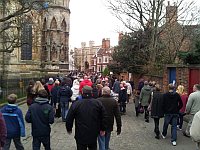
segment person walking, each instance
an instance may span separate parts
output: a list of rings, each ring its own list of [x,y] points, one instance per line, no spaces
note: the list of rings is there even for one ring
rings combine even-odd
[[[120,107],[120,111],[122,115],[125,115],[126,113],[126,106],[127,94],[127,90],[122,82],[120,85],[120,89],[118,98],[118,102]]]
[[[104,135],[105,135],[106,125],[106,112],[101,102],[96,99],[92,98],[92,88],[89,86],[84,86],[82,90],[82,94],[83,100],[74,102],[71,106],[67,115],[66,122],[66,128],[68,133],[71,134],[74,120],[75,120],[75,138],[77,146],[77,150],[87,150],[87,148],[90,150],[97,150],[97,138],[99,134]]]
[[[107,128],[105,133],[106,134],[102,136],[100,135],[98,136],[99,150],[109,150],[109,143],[112,130],[113,132],[114,119],[115,117],[117,128],[117,134],[118,136],[121,132],[121,125],[122,127],[121,116],[119,110],[118,105],[114,98],[110,96],[111,92],[110,88],[109,87],[106,87],[102,88],[102,97],[97,99],[102,102],[102,103],[105,108],[107,115],[106,121],[107,123]]]
[[[92,87],[92,83],[89,79],[87,75],[85,75],[83,81],[80,82],[79,91],[81,94],[82,92],[82,88],[87,85],[88,86]]]
[[[156,139],[160,139],[160,137],[159,122],[160,118],[164,117],[163,104],[163,94],[160,92],[161,88],[160,90],[160,85],[158,84],[155,85],[155,90],[152,95],[152,99],[149,107],[150,107],[151,112],[151,116],[154,120],[154,131],[156,135],[155,137]]]
[[[179,85],[177,88],[177,91],[176,91],[181,97],[182,103],[183,101],[183,106],[180,110],[179,115],[177,122],[177,128],[178,130],[182,130],[183,120],[183,116],[185,115],[187,100],[188,102],[188,96],[186,92],[185,94],[184,87],[183,85]]]
[[[18,150],[24,150],[24,148],[21,142],[21,137],[25,137],[25,126],[22,112],[20,108],[15,104],[17,99],[17,95],[15,94],[11,94],[7,96],[8,104],[4,106],[1,110],[2,113],[6,124],[7,131],[7,135],[5,144],[3,148],[3,150],[9,150],[10,148],[11,142],[13,139],[15,147]]]
[[[3,117],[1,111],[0,113],[0,150],[2,150],[2,148],[5,144],[7,135],[7,131],[5,121]]]
[[[183,135],[187,137],[190,137],[190,129],[193,119],[194,115],[200,110],[200,84],[195,84],[193,87],[193,93],[190,94],[188,98],[188,101],[186,105],[186,115],[188,116],[189,120],[186,128],[184,132],[183,130]]]
[[[144,85],[144,86],[141,90],[140,97],[140,101],[141,105],[144,109],[144,114],[145,122],[149,123],[149,112],[148,107],[150,103],[151,99],[151,95],[152,91],[147,80],[146,82],[145,80]]]
[[[61,110],[62,121],[64,122],[66,121],[66,117],[69,109],[69,102],[71,101],[71,97],[73,93],[71,89],[70,84],[68,81],[69,80],[63,80],[63,82],[61,82],[61,86],[59,90],[58,91],[58,103],[60,104]]]
[[[35,101],[29,108],[26,114],[25,119],[28,123],[31,123],[32,129],[32,137],[33,135],[32,148],[34,150],[40,150],[41,142],[46,150],[51,150],[50,143],[50,134],[51,130],[50,125],[54,123],[54,113],[53,108],[49,103],[48,94],[46,90],[44,89],[38,91],[38,96],[35,100]]]
[[[173,84],[170,84],[168,85],[169,91],[163,95],[163,103],[164,117],[164,121],[163,130],[161,134],[162,138],[164,138],[166,137],[169,124],[171,124],[171,142],[173,146],[176,146],[177,134],[177,120],[179,112],[183,105],[180,95],[176,92],[175,93],[175,88]]]

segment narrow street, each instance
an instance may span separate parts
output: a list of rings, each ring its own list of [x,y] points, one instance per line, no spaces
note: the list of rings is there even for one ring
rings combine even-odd
[[[170,142],[170,130],[171,128],[169,126],[168,133],[169,133],[166,138],[167,139],[162,139],[158,140],[154,138],[153,125],[153,121],[154,120],[150,119],[150,123],[146,123],[143,118],[143,117],[142,113],[138,118],[135,117],[134,106],[133,102],[130,102],[127,106],[127,111],[126,115],[123,115],[122,118],[123,125],[122,130],[122,132],[118,137],[116,133],[116,129],[115,127],[115,131],[112,132],[112,135],[110,143],[110,148],[113,150],[169,150],[194,150],[195,148],[195,143],[189,138],[187,138],[183,136],[181,131],[178,131],[178,135],[177,146],[172,146]],[[57,119],[56,117],[55,122],[52,126],[51,139],[51,144],[52,150],[75,150],[76,148],[76,144],[74,138],[74,132],[70,135],[68,135],[65,128],[65,124],[61,121],[61,118]],[[25,149],[26,150],[31,150],[32,148],[31,125],[26,123],[26,137],[21,139],[24,145]],[[26,104],[24,104],[20,106],[22,108],[24,115],[27,109],[27,108]],[[160,128],[162,128],[163,119],[161,122]],[[12,143],[12,147],[11,150],[15,149]]]

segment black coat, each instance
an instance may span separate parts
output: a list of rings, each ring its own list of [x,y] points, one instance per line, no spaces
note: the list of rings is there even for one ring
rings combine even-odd
[[[117,130],[118,128],[121,132],[122,121],[121,123],[121,116],[119,110],[118,104],[117,104],[116,100],[113,99],[113,97],[107,96],[103,96],[100,98],[97,99],[102,102],[102,103],[105,108],[107,115],[106,121],[107,123],[107,127],[106,131],[113,131],[114,118],[115,116],[117,126]]]
[[[97,142],[97,138],[100,132],[101,131],[105,131],[106,129],[106,112],[101,102],[96,99],[90,98],[84,98],[83,100],[74,102],[71,106],[67,115],[66,120],[66,127],[67,131],[72,131],[73,123],[75,118],[75,138],[77,143],[82,144],[93,144]]]
[[[151,108],[151,117],[154,118],[160,118],[164,117],[163,104],[163,94],[161,92],[155,91],[154,90],[152,100],[151,105],[152,103]]]
[[[50,105],[49,104],[48,99],[44,98],[43,98],[37,97],[39,98],[36,98],[34,103],[30,106],[26,114],[25,119],[28,123],[32,123],[32,136],[37,137],[41,137],[50,136],[50,130],[51,132],[50,124],[53,124],[54,122],[54,114],[53,107]]]

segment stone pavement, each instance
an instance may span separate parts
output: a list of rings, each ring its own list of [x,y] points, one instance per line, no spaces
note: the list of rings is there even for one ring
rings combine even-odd
[[[150,123],[146,123],[143,118],[143,114],[141,114],[137,119],[135,116],[134,108],[134,104],[130,102],[127,106],[127,114],[122,116],[122,121],[123,125],[121,134],[117,136],[116,131],[116,127],[115,127],[113,132],[112,133],[110,144],[110,148],[113,150],[195,150],[195,143],[189,138],[183,136],[180,130],[178,133],[177,146],[172,146],[170,142],[170,132],[171,128],[169,126],[168,133],[169,133],[166,138],[167,139],[162,139],[158,140],[154,138],[153,125],[153,121],[154,120],[150,119]],[[75,150],[76,146],[74,138],[74,132],[70,135],[68,135],[65,128],[65,123],[61,122],[61,118],[57,119],[56,117],[55,122],[51,127],[52,128],[51,137],[51,144],[52,150]],[[26,123],[26,137],[21,139],[25,148],[25,150],[31,150],[32,148],[31,125]],[[26,104],[24,104],[20,106],[22,108],[24,115],[26,112],[27,108]],[[160,128],[161,130],[163,123],[163,119],[160,124]],[[15,149],[12,144],[11,150]]]

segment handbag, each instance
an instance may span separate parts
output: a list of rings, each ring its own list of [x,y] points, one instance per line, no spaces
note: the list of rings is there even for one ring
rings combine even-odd
[[[142,114],[143,112],[144,114],[144,108],[141,104],[140,102],[138,109],[139,109],[138,112]]]

